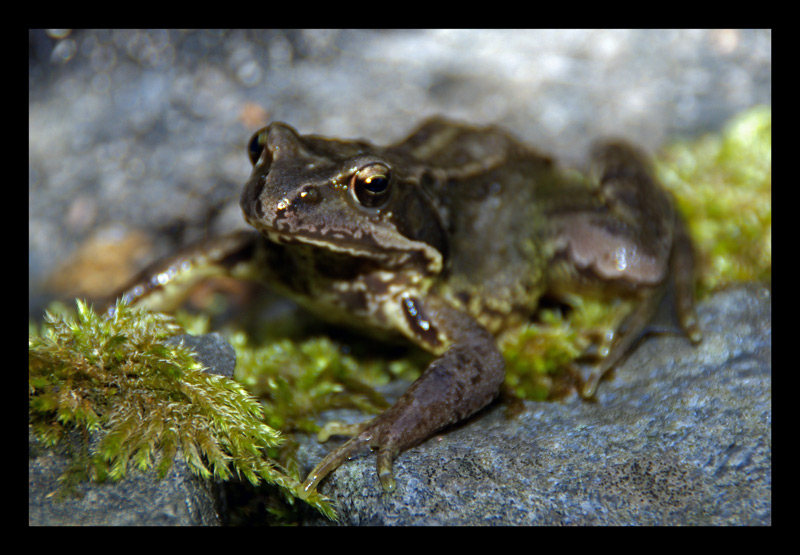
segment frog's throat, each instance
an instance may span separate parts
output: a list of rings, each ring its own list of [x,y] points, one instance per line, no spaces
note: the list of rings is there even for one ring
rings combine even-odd
[[[279,244],[289,245],[294,244],[305,244],[342,254],[374,260],[380,264],[400,267],[410,264],[412,260],[423,259],[424,273],[431,275],[439,274],[445,265],[442,254],[432,246],[427,243],[408,239],[403,243],[402,248],[395,246],[391,248],[371,248],[367,245],[345,241],[338,237],[336,241],[330,241],[323,237],[318,237],[294,233],[285,233],[261,227],[259,231],[270,241]]]

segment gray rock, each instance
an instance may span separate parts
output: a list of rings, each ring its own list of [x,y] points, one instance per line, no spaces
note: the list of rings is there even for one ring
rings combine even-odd
[[[100,525],[105,526],[136,526],[220,525],[222,520],[217,510],[217,494],[215,486],[211,482],[194,476],[182,461],[177,461],[163,479],[157,480],[154,472],[142,473],[134,468],[130,469],[126,478],[120,482],[107,481],[103,483],[86,482],[78,485],[73,495],[68,495],[61,499],[52,494],[60,488],[57,479],[65,470],[71,459],[63,447],[55,449],[45,449],[33,438],[29,438],[29,525],[66,526]]]
[[[648,338],[599,389],[596,402],[540,403],[528,401],[523,414],[507,420],[502,405],[495,405],[467,422],[405,452],[395,461],[396,493],[384,494],[377,479],[374,455],[361,457],[342,466],[322,484],[321,491],[336,500],[344,524],[355,525],[771,525],[771,302],[769,289],[754,285],[717,293],[702,303],[699,312],[705,340],[695,348],[681,337],[664,336]],[[309,514],[307,524],[328,523]]]

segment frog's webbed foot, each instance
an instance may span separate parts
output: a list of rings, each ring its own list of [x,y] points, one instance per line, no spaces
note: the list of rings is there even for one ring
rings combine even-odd
[[[462,318],[457,331],[460,340],[429,366],[423,374],[393,406],[367,424],[357,435],[329,454],[314,468],[305,481],[303,488],[307,495],[331,472],[350,458],[367,448],[377,450],[377,473],[383,489],[390,493],[396,486],[392,470],[393,459],[402,451],[426,439],[439,430],[476,412],[491,402],[497,396],[505,374],[505,363],[496,346],[493,337],[484,329],[471,320],[467,322],[450,307],[439,307],[439,314],[447,313],[451,321]]]
[[[700,328],[696,312],[695,285],[695,255],[692,243],[685,223],[680,214],[676,212],[676,220],[673,241],[673,248],[671,260],[671,275],[674,282],[675,306],[679,322],[686,335],[693,344],[699,343],[702,339],[702,332]]]

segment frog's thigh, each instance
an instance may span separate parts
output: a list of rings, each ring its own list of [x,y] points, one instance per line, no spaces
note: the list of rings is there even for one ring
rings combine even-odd
[[[626,234],[617,247],[619,253],[610,257],[615,263],[625,266],[627,259],[632,262],[620,275],[630,283],[648,286],[670,278],[675,282],[676,307],[680,322],[688,337],[695,343],[702,339],[695,311],[695,263],[692,243],[681,215],[673,206],[672,197],[656,180],[647,157],[635,148],[623,142],[606,141],[595,145],[592,154],[592,172],[598,181],[599,191],[607,206],[605,229],[613,229],[615,219],[617,228],[626,232],[616,234],[621,237]]]
[[[599,379],[631,349],[656,312],[661,301],[669,275],[676,262],[671,256],[676,221],[670,197],[653,178],[647,159],[635,149],[622,142],[604,142],[595,146],[592,153],[592,173],[597,182],[596,194],[602,202],[595,210],[557,215],[559,241],[568,261],[576,270],[576,280],[581,283],[593,282],[601,288],[604,281],[608,287],[623,291],[627,289],[639,298],[636,306],[616,331],[612,347],[587,378],[582,394],[587,397],[593,396]],[[678,262],[691,269],[691,261],[681,256]],[[692,283],[688,277],[685,284]]]

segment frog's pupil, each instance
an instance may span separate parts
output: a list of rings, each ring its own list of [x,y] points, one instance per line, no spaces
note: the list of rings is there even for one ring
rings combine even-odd
[[[388,180],[384,175],[379,175],[370,177],[365,180],[365,188],[373,194],[377,194],[381,193],[387,189],[388,185]]]

